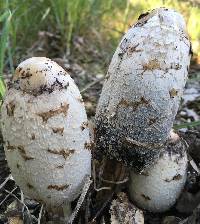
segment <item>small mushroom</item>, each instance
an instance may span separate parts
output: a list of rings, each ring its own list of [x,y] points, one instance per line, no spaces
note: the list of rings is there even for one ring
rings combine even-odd
[[[122,39],[114,54],[108,70],[106,78],[98,104],[95,118],[96,128],[96,146],[97,156],[103,154],[122,162],[126,165],[141,170],[153,164],[168,137],[175,118],[186,81],[188,73],[188,68],[190,61],[190,42],[187,35],[185,22],[182,15],[172,9],[160,8],[152,11],[140,17],[136,24],[131,27]]]
[[[91,170],[91,152],[86,146],[90,141],[88,128],[81,129],[83,124],[87,123],[87,116],[83,102],[80,102],[81,95],[74,81],[64,69],[50,59],[43,57],[33,57],[22,62],[16,69],[13,79],[8,88],[2,107],[1,113],[2,121],[2,131],[5,144],[5,154],[12,174],[16,182],[27,196],[45,204],[48,208],[53,209],[63,205],[63,203],[70,204],[70,202],[77,198],[81,191],[84,184],[84,178],[90,174]]]
[[[187,173],[187,163],[188,163],[185,143],[178,136],[178,135],[172,132],[167,144],[160,156],[157,162],[151,167],[142,171],[143,172],[139,173],[133,170],[130,171],[129,191],[131,199],[135,202],[135,204],[141,208],[146,209],[152,212],[162,212],[167,210],[174,205],[182,190],[185,184]]]

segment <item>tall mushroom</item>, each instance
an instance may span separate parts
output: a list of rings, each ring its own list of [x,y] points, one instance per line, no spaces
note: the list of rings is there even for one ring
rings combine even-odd
[[[89,132],[86,113],[83,101],[79,91],[73,80],[67,72],[61,67],[50,59],[43,57],[33,57],[22,62],[17,68],[12,81],[8,87],[1,111],[1,117],[2,131],[5,144],[5,151],[7,160],[13,176],[16,182],[27,196],[43,203],[50,209],[54,209],[61,206],[65,203],[69,204],[79,195],[84,184],[84,178],[91,174],[91,153],[88,147],[90,143]]]
[[[185,22],[181,14],[171,9],[160,8],[151,11],[140,16],[136,24],[132,26],[124,36],[116,50],[110,64],[106,78],[97,108],[95,119],[96,127],[96,155],[105,155],[109,158],[121,161],[122,164],[130,167],[130,196],[140,207],[154,211],[164,211],[174,204],[182,189],[186,180],[187,160],[186,150],[184,144],[178,137],[174,140],[170,135],[171,130],[187,78],[191,54],[191,45],[186,30]]]
[[[154,163],[168,137],[176,115],[187,77],[191,54],[190,42],[187,35],[185,23],[183,17],[177,12],[171,9],[159,8],[140,16],[138,21],[128,31],[122,39],[114,54],[108,70],[106,78],[99,101],[95,117],[96,129],[96,143],[97,153],[104,154],[138,170],[142,170]]]

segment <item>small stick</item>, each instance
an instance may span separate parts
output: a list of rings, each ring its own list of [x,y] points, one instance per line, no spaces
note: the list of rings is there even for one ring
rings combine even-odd
[[[90,83],[84,88],[79,92],[82,94],[84,93],[87,92],[88,88],[89,89],[100,82],[100,81],[104,80],[104,77],[101,78]]]
[[[43,209],[43,204],[42,204],[39,214],[38,220],[38,224],[42,223],[40,222],[41,220]]]
[[[0,206],[2,205],[11,194],[9,194],[11,193],[7,194],[5,198],[1,201]],[[11,192],[12,193],[19,187],[15,187]]]
[[[95,223],[96,218],[100,215],[104,208],[105,208],[112,198],[114,194],[113,192],[104,203],[100,209],[96,214],[95,216],[90,223]]]
[[[111,190],[111,187],[105,187],[97,188],[96,179],[96,175],[95,164],[93,161],[93,167],[92,171],[94,182],[94,189],[98,192],[104,190]]]
[[[125,180],[118,181],[114,181],[106,180],[102,178],[101,179],[102,181],[106,183],[109,183],[119,185],[125,183],[130,179],[128,178],[123,179]]]
[[[80,196],[75,209],[70,218],[68,222],[66,223],[71,224],[72,224],[78,212],[79,211],[82,204],[88,191],[90,186],[92,182],[92,179],[91,181],[90,176],[87,176],[85,182],[82,193],[81,192],[81,196]]]
[[[11,176],[11,173],[0,186],[0,189],[4,187],[6,183],[10,180]]]
[[[23,202],[12,193],[9,191],[5,189],[5,193],[6,192],[11,195],[23,205],[26,209],[28,213],[29,217],[31,217],[30,211],[29,210],[27,206],[25,206],[27,205],[23,203],[25,202]]]

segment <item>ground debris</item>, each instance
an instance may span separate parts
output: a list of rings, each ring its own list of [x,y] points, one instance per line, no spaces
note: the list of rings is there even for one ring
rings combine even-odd
[[[111,224],[144,224],[144,218],[142,210],[139,209],[129,202],[128,197],[125,193],[121,192],[117,194],[117,199],[114,199],[111,203],[110,211],[111,217]]]
[[[166,216],[163,220],[161,224],[180,224],[178,223],[182,220],[180,218],[173,216]]]

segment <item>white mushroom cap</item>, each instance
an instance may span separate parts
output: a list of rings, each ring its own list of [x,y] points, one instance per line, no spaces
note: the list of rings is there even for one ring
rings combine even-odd
[[[111,158],[115,158],[127,165],[141,170],[152,164],[160,149],[167,139],[171,130],[175,116],[176,116],[180,101],[187,78],[191,54],[190,43],[186,31],[185,21],[182,16],[177,12],[171,9],[160,8],[152,11],[147,15],[140,18],[136,24],[129,29],[122,39],[114,54],[108,70],[106,78],[98,104],[95,118],[96,128],[97,152],[106,154]]]
[[[3,137],[5,142],[5,151],[7,160],[13,176],[16,182],[27,196],[46,204],[50,207],[62,205],[65,202],[71,202],[79,195],[84,184],[84,178],[90,174],[91,170],[91,159],[89,131],[87,124],[87,118],[85,108],[79,90],[72,79],[59,65],[47,58],[34,58],[28,59],[20,64],[16,70],[13,80],[6,94],[1,113],[2,121],[1,120]]]
[[[52,60],[45,57],[32,57],[20,63],[16,70],[13,80],[16,81],[18,80],[19,84],[21,90],[28,92],[34,91],[38,91],[42,88],[52,88],[52,85],[57,85],[60,83],[64,84],[63,85],[67,84],[68,79],[67,78],[63,79],[63,76],[68,76],[67,72],[65,72],[63,68],[53,61]]]
[[[141,15],[139,18],[140,18],[137,23],[145,22],[147,19],[149,24],[150,22],[156,26],[161,24],[162,28],[170,29],[171,28],[175,30],[175,31],[187,33],[186,24],[184,19],[182,15],[176,11],[175,10],[162,7],[163,8],[158,8],[151,11]]]
[[[169,140],[167,150],[163,152],[158,161],[151,167],[145,170],[141,173],[138,173],[132,170],[130,172],[129,192],[132,200],[141,208],[146,209],[152,212],[162,212],[168,210],[172,206],[173,206],[180,194],[184,186],[186,180],[187,172],[187,162],[188,162],[184,144],[179,138],[177,141],[177,135],[172,134],[176,137],[173,139]]]

